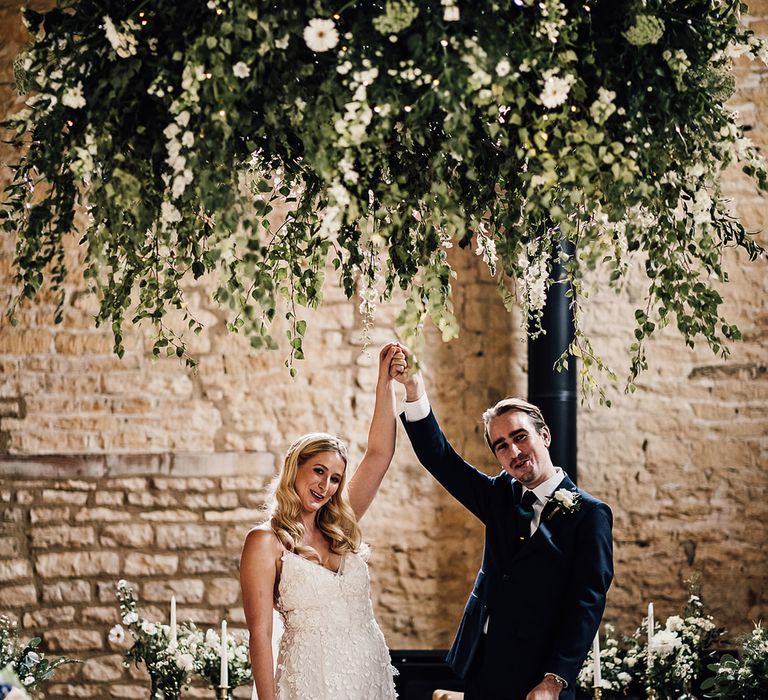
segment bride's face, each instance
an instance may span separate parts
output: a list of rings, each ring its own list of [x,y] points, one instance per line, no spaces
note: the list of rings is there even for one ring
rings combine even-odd
[[[299,466],[294,483],[294,488],[300,500],[303,511],[316,513],[329,501],[339,488],[345,468],[345,464],[339,453],[332,451],[317,453]]]

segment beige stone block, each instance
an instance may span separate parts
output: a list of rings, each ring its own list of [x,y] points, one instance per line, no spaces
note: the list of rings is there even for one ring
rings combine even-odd
[[[98,506],[119,506],[125,504],[125,494],[121,492],[102,491],[104,492],[97,492],[94,496],[94,503]]]
[[[202,581],[198,579],[177,579],[170,581],[150,581],[143,584],[142,591],[142,599],[155,602],[161,601],[166,602],[170,600],[171,596],[175,596],[178,603],[188,603],[193,604],[202,602],[204,593],[204,585]]]
[[[149,679],[146,685],[132,685],[111,683],[108,687],[108,691],[111,697],[118,698],[121,700],[144,700],[148,697]]]
[[[86,629],[53,629],[44,631],[42,636],[49,650],[57,652],[65,651],[71,653],[79,651],[103,649],[102,633],[94,630]]]
[[[154,522],[168,522],[185,523],[194,522],[199,520],[199,515],[193,511],[179,510],[160,510],[156,511],[146,511],[139,514],[142,519]]]
[[[22,546],[20,538],[16,537],[4,537],[0,537],[0,556],[7,557],[14,557],[19,555],[22,550]]]
[[[238,555],[226,555],[203,553],[193,553],[184,556],[181,560],[181,569],[186,573],[197,574],[216,573],[220,574],[229,573],[236,575],[238,568]]]
[[[152,478],[152,484],[155,489],[162,491],[179,491],[184,493],[191,492],[196,492],[207,493],[213,491],[217,488],[217,481],[213,479],[201,478]]]
[[[102,625],[109,628],[119,621],[119,611],[116,604],[111,606],[102,606],[81,608],[79,612],[79,620],[84,624]]]
[[[82,675],[85,680],[106,682],[116,680],[122,678],[124,674],[124,669],[122,661],[122,656],[114,654],[89,658],[85,663],[82,669]]]
[[[69,517],[69,508],[42,508],[34,507],[30,509],[30,520],[33,525],[42,522],[66,521]]]
[[[25,355],[50,352],[52,348],[53,335],[49,330],[27,328],[23,329],[19,327],[15,329],[6,326],[0,336],[0,354],[17,355]]]
[[[158,525],[156,529],[156,538],[157,546],[162,549],[196,549],[216,547],[221,546],[221,532],[217,526],[189,524],[182,524],[172,526]]]
[[[91,591],[89,583],[83,580],[76,580],[74,581],[61,581],[53,583],[44,583],[42,591],[42,600],[48,603],[58,603],[65,602],[82,603],[90,601],[91,597]]]
[[[147,490],[149,482],[144,478],[111,478],[104,480],[102,485],[104,489],[117,491],[130,492],[135,492]]]
[[[44,628],[74,621],[75,617],[75,609],[71,606],[62,606],[62,607],[39,609],[32,612],[26,612],[23,617],[23,623],[25,628]]]
[[[131,513],[123,509],[111,509],[103,507],[95,507],[93,508],[83,508],[77,511],[75,518],[75,522],[89,522],[93,521],[106,522],[112,522],[130,520],[134,517]]]
[[[183,497],[183,503],[187,508],[203,510],[209,508],[234,509],[238,506],[238,497],[236,493],[230,492],[224,492],[222,493],[196,494],[190,494]]]
[[[130,547],[134,548],[145,547],[151,545],[154,539],[154,533],[152,525],[144,523],[133,523],[129,524],[117,524],[104,526],[99,539],[100,545],[108,547]]]
[[[127,555],[124,563],[123,570],[126,575],[133,576],[145,576],[158,574],[169,575],[176,573],[179,559],[178,556],[172,555],[133,553]]]
[[[31,569],[28,561],[24,559],[15,559],[13,560],[0,560],[0,582],[17,580],[27,578],[31,576]]]
[[[111,354],[113,350],[114,341],[111,335],[101,334],[97,334],[92,332],[76,333],[58,332],[55,338],[55,349],[59,354],[80,357],[104,354]]]
[[[239,600],[240,592],[239,580],[233,578],[217,578],[205,583],[206,601],[213,606],[221,607],[235,604]]]
[[[47,696],[53,698],[101,698],[103,695],[103,690],[100,685],[79,683],[71,684],[53,683],[47,689]]]
[[[3,585],[0,589],[0,609],[19,608],[27,608],[34,607],[37,602],[37,593],[34,584],[26,584],[22,585]]]
[[[79,505],[83,505],[87,502],[88,494],[80,491],[72,491],[53,489],[44,489],[42,492],[42,501],[47,504]]]
[[[32,548],[67,547],[83,547],[90,546],[95,542],[94,529],[91,527],[79,527],[67,525],[61,525],[57,526],[37,527],[29,529]]]
[[[161,493],[139,492],[137,493],[127,493],[127,504],[140,506],[146,508],[165,508],[179,506],[179,498],[176,493],[169,492]]]
[[[244,508],[241,507],[230,510],[220,511],[208,511],[204,513],[204,517],[207,522],[228,522],[237,521],[251,523],[255,523],[263,520],[264,514],[263,510]]]
[[[36,573],[43,578],[66,577],[78,577],[112,575],[119,573],[119,555],[112,552],[90,552],[43,554],[38,556],[35,566]]]
[[[0,522],[13,523],[20,523],[24,521],[25,508],[5,507],[0,512]]]

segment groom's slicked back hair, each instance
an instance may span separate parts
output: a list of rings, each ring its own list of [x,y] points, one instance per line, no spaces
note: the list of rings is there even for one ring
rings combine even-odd
[[[489,408],[483,413],[482,417],[484,428],[484,436],[487,443],[493,453],[489,432],[489,427],[491,420],[501,415],[511,412],[521,412],[530,416],[534,427],[537,432],[541,432],[543,428],[548,427],[541,411],[539,407],[519,397],[509,397],[499,401],[493,406]]]

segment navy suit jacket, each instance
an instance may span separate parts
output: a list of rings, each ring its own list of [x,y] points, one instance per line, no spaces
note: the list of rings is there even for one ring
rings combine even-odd
[[[542,512],[540,525],[533,536],[521,544],[516,534],[515,507],[520,489],[513,478],[504,471],[490,478],[464,461],[446,440],[432,412],[424,420],[403,423],[419,460],[450,493],[485,524],[485,543],[482,566],[478,573],[447,661],[452,670],[462,677],[467,675],[488,619],[484,667],[497,669],[498,678],[490,681],[513,698],[522,698],[551,671],[568,681],[568,687],[560,696],[562,700],[574,698],[577,676],[599,626],[604,611],[606,594],[613,577],[612,546],[612,514],[609,507],[580,489],[566,476],[558,487],[580,492],[580,508],[572,512],[558,510],[549,502]]]

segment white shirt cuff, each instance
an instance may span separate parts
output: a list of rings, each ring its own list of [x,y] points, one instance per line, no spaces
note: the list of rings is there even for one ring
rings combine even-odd
[[[424,419],[429,415],[431,408],[426,392],[425,392],[416,400],[411,402],[403,401],[403,411],[406,422],[415,422]]]

